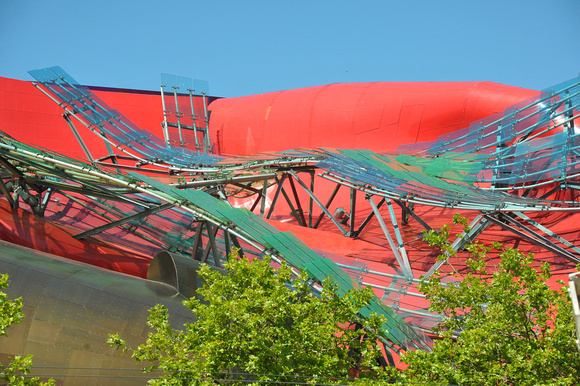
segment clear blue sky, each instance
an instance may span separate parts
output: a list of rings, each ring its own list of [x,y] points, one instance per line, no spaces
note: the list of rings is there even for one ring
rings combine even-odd
[[[578,75],[580,71],[580,0],[512,1],[508,0],[420,1],[363,0],[337,1],[302,0],[236,1],[205,0],[173,1],[76,0],[52,1],[0,0],[0,76],[30,80],[27,70],[60,65],[81,83],[89,85],[158,90],[162,72],[210,81],[210,95],[230,97],[338,82],[387,81],[473,81],[486,80],[528,88],[542,89]]]

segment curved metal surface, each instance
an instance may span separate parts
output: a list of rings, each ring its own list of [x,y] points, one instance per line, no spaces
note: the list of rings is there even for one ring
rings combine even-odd
[[[168,307],[172,326],[176,328],[194,320],[192,313],[181,302],[186,298],[169,285],[103,269],[12,244],[0,240],[0,271],[10,275],[10,285],[6,292],[12,298],[21,296],[24,304],[23,311],[26,316],[21,323],[9,329],[9,336],[0,338],[0,352],[1,356],[33,354],[33,375],[48,374],[64,385],[108,385],[112,384],[143,385],[147,378],[138,371],[141,367],[128,355],[123,355],[106,343],[108,334],[118,332],[133,347],[143,342],[150,330],[146,324],[149,309],[159,302]]]
[[[175,283],[176,290],[182,295],[188,298],[196,297],[198,288],[203,287],[203,281],[197,272],[201,266],[206,264],[199,261],[187,258],[167,251],[164,251],[157,254],[154,258],[151,264],[147,276],[149,280],[160,281],[168,284]],[[209,266],[211,270],[217,271],[224,275],[227,274],[225,270],[213,266]]]
[[[399,145],[432,140],[439,136],[468,126],[471,122],[502,111],[509,106],[539,94],[539,92],[490,82],[375,82],[335,84],[274,92],[243,97],[218,99],[210,104],[211,118],[210,124],[212,143],[216,143],[219,152],[226,154],[254,154],[266,151],[279,151],[294,148],[307,148],[324,147],[365,149],[378,152],[382,152],[396,149]]]
[[[159,252],[150,263],[147,273],[147,279],[156,282],[164,283],[172,287],[178,292],[179,284],[177,269],[173,258],[169,252]]]

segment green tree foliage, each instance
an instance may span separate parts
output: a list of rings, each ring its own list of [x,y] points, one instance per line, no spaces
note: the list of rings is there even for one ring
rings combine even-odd
[[[53,385],[54,381],[50,380],[46,383],[40,381],[38,377],[26,377],[25,375],[29,374],[32,364],[32,356],[28,355],[24,357],[15,356],[10,363],[5,365],[0,363],[0,379],[6,382],[10,385]],[[4,292],[0,290],[0,336],[8,336],[7,329],[13,324],[17,324],[26,316],[21,312],[22,304],[22,299],[18,298],[14,300],[9,300]],[[8,288],[8,275],[4,274],[0,276],[0,289]]]
[[[495,266],[490,266],[487,256],[491,249],[477,241],[465,247],[470,254],[467,263],[471,271],[465,274],[453,273],[452,277],[457,280],[454,284],[444,285],[440,274],[436,274],[420,284],[420,289],[431,302],[430,310],[442,314],[443,318],[434,330],[441,339],[436,341],[432,352],[417,351],[408,353],[401,359],[410,366],[402,373],[405,381],[428,382],[440,384],[499,385],[571,385],[580,383],[580,357],[575,342],[576,337],[571,304],[565,287],[553,291],[545,282],[551,277],[549,265],[545,263],[537,270],[532,265],[533,255],[520,253],[517,249],[503,248],[501,244],[495,242],[493,247],[499,250],[500,262]],[[445,227],[439,232],[429,232],[427,239],[431,245],[438,246],[443,251],[440,260],[455,254],[449,242],[449,227]],[[469,230],[466,219],[456,216],[453,222],[464,225],[465,230]]]
[[[162,369],[164,376],[150,380],[150,384],[199,384],[219,382],[247,384],[253,382],[277,384],[281,382],[298,383],[332,383],[348,377],[377,379],[386,375],[377,360],[381,353],[377,343],[380,325],[385,321],[377,315],[364,319],[357,314],[374,296],[370,288],[348,292],[342,296],[337,295],[338,287],[331,281],[326,281],[319,296],[313,294],[307,274],[301,273],[295,276],[290,268],[284,264],[277,268],[272,268],[270,259],[250,261],[231,256],[225,266],[229,274],[223,275],[204,266],[199,272],[206,283],[199,292],[203,301],[193,298],[183,303],[195,314],[196,322],[185,325],[184,331],[170,328],[167,309],[160,304],[151,309],[148,324],[153,329],[146,342],[131,352],[137,361],[153,363],[147,370]],[[117,333],[110,336],[109,343],[126,350],[126,344]]]

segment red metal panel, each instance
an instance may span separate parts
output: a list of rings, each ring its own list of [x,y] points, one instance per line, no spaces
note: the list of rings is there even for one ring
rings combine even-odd
[[[283,91],[238,98],[219,99],[211,104],[212,115],[210,129],[213,143],[221,154],[254,154],[258,152],[303,147],[365,148],[377,151],[394,150],[398,145],[409,142],[431,140],[442,134],[467,126],[471,122],[502,110],[506,107],[534,95],[535,91],[487,82],[454,82],[440,83],[430,82],[400,83],[375,82],[365,83],[335,84]],[[62,110],[28,82],[0,77],[0,123],[7,133],[24,142],[36,144],[79,159],[85,157],[61,115]],[[105,102],[125,115],[139,126],[162,137],[161,122],[163,118],[159,93],[126,90],[96,89],[95,93]],[[97,157],[105,155],[106,151],[102,141],[79,126],[79,131]]]
[[[7,201],[0,199],[0,239],[9,242],[70,259],[145,278],[151,257],[144,256],[135,252],[131,252],[114,247],[92,238],[85,240],[77,240],[72,237],[74,233],[58,227],[27,211],[20,209],[11,209]]]
[[[23,81],[0,77],[0,125],[6,133],[23,142],[44,147],[71,157],[85,159],[85,155],[62,116],[64,110],[33,86],[32,82]],[[163,137],[161,125],[163,114],[160,93],[141,91],[95,89],[95,94],[112,107],[118,110],[139,126]],[[95,157],[100,157],[107,154],[103,141],[90,132],[74,119],[72,120]]]
[[[501,111],[508,106],[536,95],[537,91],[487,82],[419,82],[399,83],[376,82],[362,83],[335,84],[236,98],[217,99],[210,105],[212,141],[216,142],[216,131],[219,131],[220,152],[228,154],[251,154],[256,152],[305,147],[365,148],[376,151],[386,151],[396,149],[400,144],[433,140],[440,135],[468,126],[471,122]]]

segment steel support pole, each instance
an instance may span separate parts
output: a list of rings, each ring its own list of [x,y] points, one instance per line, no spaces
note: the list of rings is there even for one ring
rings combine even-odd
[[[372,197],[369,196],[367,199],[368,200],[383,231],[399,265],[399,267],[403,272],[407,280],[414,278],[411,270],[403,260],[396,245],[395,244],[391,236],[389,231],[384,222],[377,206],[374,201]]]
[[[231,248],[229,232],[226,230],[224,230],[224,241],[226,256],[226,261],[231,252]]]
[[[178,95],[177,91],[179,87],[177,86],[172,86],[172,87],[174,91],[174,95],[176,111],[176,115],[178,131],[179,135],[180,145],[183,149],[183,141],[181,128],[180,115],[178,101]]]
[[[338,184],[337,183],[325,206],[326,209],[328,210],[338,191],[342,185]],[[319,216],[316,221],[313,227],[315,229],[318,227],[325,213],[324,210]]]
[[[264,180],[263,183],[261,196],[262,202],[261,200],[260,213],[260,217],[262,218],[264,217],[265,209],[266,202],[267,192],[268,185],[266,180]]]
[[[276,177],[276,182],[278,186],[273,199],[269,210],[266,217],[269,220],[271,216],[277,203],[279,196],[280,193],[283,187],[283,184],[288,175],[284,174],[283,174],[281,180]]]
[[[393,207],[391,199],[387,199],[386,201],[389,213],[395,234],[398,245],[398,248],[401,255],[402,260],[406,263],[408,269],[412,276],[413,276],[411,267],[400,231],[399,227]],[[378,212],[378,207],[377,210]]]
[[[478,215],[470,224],[469,226],[471,230],[467,233],[463,232],[452,244],[452,249],[456,251],[463,247],[467,241],[471,241],[480,234],[489,226],[490,222],[489,220],[485,219],[483,215]],[[428,271],[424,276],[424,280],[428,278],[446,262],[448,261],[449,256],[448,252],[445,252],[446,258],[441,261],[437,261]]]
[[[44,218],[44,214],[47,206],[50,200],[50,198],[53,192],[53,188],[48,188],[44,194],[43,199],[42,197],[42,202],[40,203],[36,212],[36,214]]]
[[[553,194],[560,190],[561,190],[562,186],[557,186],[555,187],[541,196],[540,199],[546,199]]]
[[[242,248],[237,237],[235,235],[231,234],[229,236],[231,240],[234,245],[238,250],[238,252],[239,256],[243,258],[244,257],[244,253]],[[227,233],[229,234],[230,232],[228,231]]]
[[[196,151],[199,151],[199,146],[198,142],[197,129],[196,119],[194,106],[193,97],[193,93],[195,90],[188,89],[192,114],[192,122],[194,133]]]
[[[165,141],[167,146],[170,146],[169,135],[168,131],[167,114],[168,114],[166,108],[164,96],[164,85],[161,85],[161,95],[162,101],[163,115],[164,119],[162,125],[163,133]]]
[[[362,231],[363,231],[366,226],[372,219],[375,215],[374,211],[371,211],[371,212],[365,219],[354,233],[353,237],[358,237]],[[381,207],[385,202],[386,200],[383,196],[377,205],[377,208],[381,209]]]
[[[520,212],[512,212],[516,215],[537,228],[542,231],[550,237],[554,238],[560,242],[580,255],[580,248],[571,243],[546,227],[533,220],[527,216]]]
[[[17,206],[17,201],[15,201],[13,197],[8,190],[3,180],[1,178],[0,181],[0,189],[6,198],[9,203],[11,208],[13,209],[17,209],[18,205]]]
[[[207,103],[206,96],[205,92],[202,92],[203,103],[204,111],[205,129],[204,136],[204,152],[209,154],[211,146],[209,136],[209,117],[207,111]]]
[[[295,181],[291,178],[289,179],[295,202],[297,206],[299,216],[300,215],[302,222],[303,226],[307,226],[307,223],[304,214],[297,192],[294,182]],[[298,178],[296,174],[292,171],[290,173],[293,178],[294,176],[294,180]],[[307,185],[302,186],[306,189],[309,189],[305,186]],[[303,184],[302,182],[301,185]]]
[[[394,200],[402,209],[407,211],[407,214],[414,218],[420,224],[427,230],[431,230],[432,228],[415,213],[414,212],[414,211],[407,207],[405,205],[402,201]]]
[[[128,216],[126,217],[102,226],[91,229],[73,236],[73,238],[79,240],[102,232],[107,230],[127,223],[136,220],[149,216],[170,208],[174,206],[174,205],[170,203],[166,203],[154,208],[148,209],[134,215]]]
[[[311,228],[312,228],[313,213],[313,201],[312,197],[310,197],[309,202],[309,214],[308,227]],[[314,170],[312,170],[310,171],[311,183],[310,189],[314,194],[314,179],[315,175],[314,174]]]
[[[301,186],[307,193],[323,211],[345,236],[349,236],[349,233],[344,230],[344,229],[332,214],[328,210],[308,188],[304,182],[298,177],[294,171],[290,170],[289,173]]]
[[[250,182],[266,180],[271,179],[276,177],[278,175],[275,173],[264,173],[264,174],[249,176],[243,176],[227,178],[222,178],[207,180],[192,181],[188,182],[173,184],[167,184],[173,187],[181,189],[205,187],[205,186],[216,185],[235,184],[243,182]],[[250,190],[253,190],[245,186],[240,186]],[[260,192],[254,189],[253,192]]]
[[[77,130],[69,116],[71,114],[65,111],[62,115],[77,141],[81,147],[85,155],[90,162],[90,163],[94,165],[95,161],[84,141]],[[112,160],[113,163],[117,163],[116,159],[113,155]]]
[[[255,211],[254,210],[257,206],[262,200],[262,194],[263,193],[259,192],[251,208],[250,209],[251,212]]]
[[[202,246],[202,234],[203,228],[205,221],[199,221],[197,225],[196,230],[194,242],[192,248],[191,256],[193,260],[198,260],[197,256],[199,251],[200,246]]]
[[[24,175],[20,170],[10,163],[7,159],[2,156],[0,156],[0,164],[6,168],[11,174],[13,178],[22,178]]]
[[[532,231],[512,218],[506,216],[505,219],[517,227],[517,229],[490,215],[485,215],[490,221],[504,229],[509,231],[517,235],[533,244],[537,245],[559,256],[575,263],[579,263],[580,259],[566,250]],[[522,229],[532,234],[526,234]]]
[[[210,248],[214,259],[214,263],[217,268],[221,266],[218,253],[217,246],[215,241],[215,237],[219,229],[218,225],[213,226],[208,222],[206,222],[206,227],[209,241],[207,245],[203,255],[202,262],[206,263],[209,256]]]
[[[297,209],[294,209],[294,207],[288,195],[284,189],[282,187],[281,191],[289,206],[291,210],[291,214],[295,217],[298,223],[302,226],[306,226],[307,225],[303,222],[301,217]]]
[[[350,195],[350,207],[349,228],[349,233],[350,235],[354,235],[355,218],[356,214],[356,196],[357,190],[353,188],[351,188]]]

